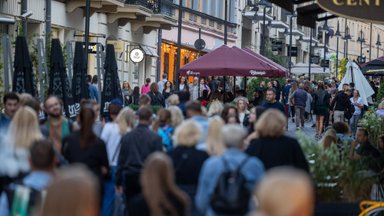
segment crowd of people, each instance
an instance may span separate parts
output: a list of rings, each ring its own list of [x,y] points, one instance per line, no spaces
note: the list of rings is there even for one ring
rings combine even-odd
[[[186,77],[181,77],[178,88],[174,89],[173,85],[165,74],[157,84],[148,78],[143,86],[131,89],[128,82],[123,82],[123,101],[118,98],[112,100],[108,108],[109,114],[108,118],[99,117],[100,105],[95,98],[81,100],[79,113],[76,119],[65,119],[61,100],[52,94],[41,103],[28,94],[7,93],[3,98],[4,112],[0,116],[1,143],[0,148],[1,161],[0,166],[0,215],[39,215],[43,216],[60,215],[131,215],[245,215],[249,213],[257,215],[312,215],[314,203],[314,187],[311,182],[308,162],[299,142],[286,134],[289,119],[294,121],[298,130],[304,127],[306,122],[316,115],[315,129],[317,137],[326,149],[333,144],[342,145],[338,140],[345,136],[350,138],[350,158],[356,160],[375,158],[368,168],[381,171],[383,154],[368,141],[368,131],[357,127],[364,109],[358,90],[353,89],[353,83],[343,85],[343,91],[337,91],[337,83],[320,81],[310,82],[303,79],[294,80],[288,79],[283,87],[276,81],[261,84],[255,89],[253,100],[249,101],[243,90],[225,95],[226,85],[218,77],[199,78],[195,77],[189,86]],[[139,106],[137,111],[129,108],[130,103]],[[43,121],[38,117],[42,110],[46,115]],[[154,114],[153,106],[162,107]],[[384,141],[382,137],[380,147],[384,150]],[[94,96],[98,95],[93,86]],[[378,108],[384,107],[384,101]]]

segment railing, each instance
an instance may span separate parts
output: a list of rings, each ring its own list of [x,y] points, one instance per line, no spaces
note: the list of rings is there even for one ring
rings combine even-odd
[[[174,14],[174,8],[172,0],[126,0],[125,3],[127,4],[140,5],[149,9],[154,13],[157,14],[161,14],[169,16],[173,16]]]

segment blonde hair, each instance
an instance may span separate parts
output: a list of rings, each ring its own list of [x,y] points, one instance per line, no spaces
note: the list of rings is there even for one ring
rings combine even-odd
[[[171,123],[172,127],[176,128],[177,127],[183,122],[184,118],[183,114],[180,108],[176,106],[170,106],[167,108],[171,113]]]
[[[177,94],[173,94],[169,96],[167,100],[168,101],[168,105],[170,106],[177,105],[180,103],[179,96]]]
[[[200,140],[201,132],[199,126],[192,120],[187,120],[183,122],[176,129],[174,135],[174,144],[175,142],[177,146],[183,146],[192,147],[196,145],[199,141]]]
[[[208,111],[208,116],[221,115],[222,112],[224,108],[224,106],[222,102],[218,100],[214,100],[210,103]]]
[[[281,111],[274,109],[269,109],[262,114],[258,120],[255,125],[255,130],[259,137],[278,137],[283,136],[285,132],[285,128],[287,124],[287,120],[285,116],[281,113]]]
[[[219,116],[214,116],[216,117],[213,117],[209,120],[208,133],[206,140],[207,150],[208,154],[213,155],[221,155],[224,153],[225,149],[222,136],[221,131],[222,128],[225,124],[224,120]]]
[[[141,176],[141,184],[144,197],[149,207],[151,216],[163,216],[165,210],[167,213],[167,215],[174,216],[178,215],[178,211],[177,207],[181,207],[184,211],[181,215],[186,215],[189,210],[189,200],[187,195],[183,191],[179,189],[175,183],[174,176],[174,172],[172,162],[166,154],[159,152],[157,152],[150,155],[145,162],[143,168]],[[180,205],[175,205],[173,201],[175,201]]]
[[[256,195],[257,199],[258,199],[260,215],[273,216],[285,216],[289,215],[306,216],[312,215],[314,206],[314,197],[313,186],[308,174],[296,169],[284,167],[282,168],[275,168],[270,170],[265,176],[257,188]]]
[[[7,136],[8,142],[12,145],[17,148],[28,149],[34,141],[44,138],[40,130],[39,124],[36,113],[31,107],[21,106],[17,111],[11,122]]]
[[[97,216],[100,196],[99,189],[99,183],[92,173],[84,167],[80,165],[76,165],[74,166],[66,167],[59,172],[51,184],[48,188],[46,197],[41,211],[40,216],[69,216],[67,215],[76,216],[81,216],[85,215],[92,216]]]
[[[328,129],[325,133],[320,141],[320,143],[324,149],[326,149],[328,148],[333,144],[337,143],[337,138],[336,131],[333,129]]]
[[[115,120],[115,123],[117,123],[119,128],[119,133],[123,135],[124,134],[128,132],[128,130],[133,128],[135,124],[135,115],[134,111],[130,108],[129,107],[125,107],[120,111]]]

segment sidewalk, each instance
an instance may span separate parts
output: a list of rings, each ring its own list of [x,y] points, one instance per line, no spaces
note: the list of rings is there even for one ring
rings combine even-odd
[[[290,117],[288,120],[288,130],[286,134],[287,135],[291,137],[295,137],[296,139],[296,132],[299,131],[300,131],[305,134],[308,138],[315,139],[315,134],[316,136],[315,129],[316,128],[312,128],[313,123],[312,121],[306,122],[304,128],[299,130],[296,130],[296,123],[292,122],[292,120]]]

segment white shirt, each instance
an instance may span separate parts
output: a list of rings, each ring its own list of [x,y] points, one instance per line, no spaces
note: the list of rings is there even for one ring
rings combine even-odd
[[[352,104],[353,106],[354,104],[355,111],[353,115],[361,115],[361,109],[357,106],[355,105],[363,105],[363,100],[360,96],[356,101],[353,96],[351,99],[350,97],[350,100]]]
[[[169,80],[166,79],[164,79],[158,82],[159,92],[162,93],[163,92],[165,83]]]
[[[117,163],[120,150],[119,145],[120,141],[122,137],[117,123],[111,122],[107,122],[109,123],[106,123],[101,134],[101,139],[106,143],[106,147],[110,166],[117,166]]]

